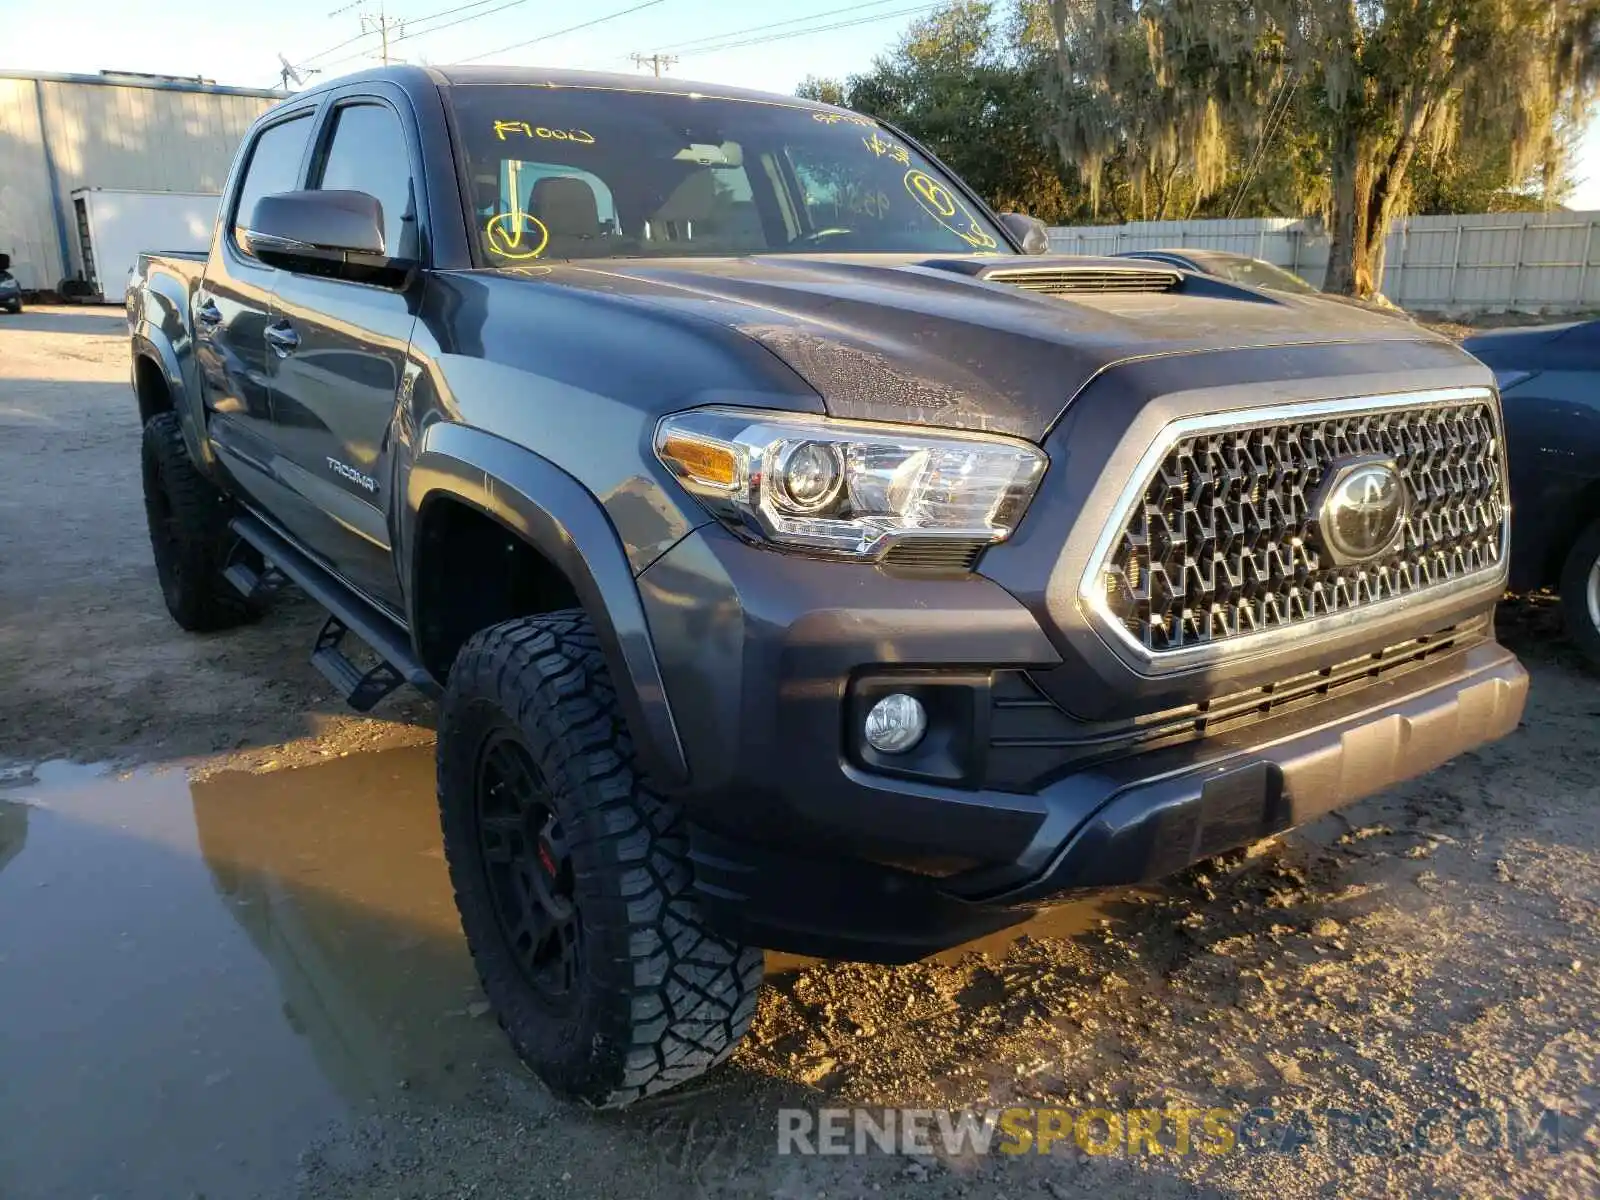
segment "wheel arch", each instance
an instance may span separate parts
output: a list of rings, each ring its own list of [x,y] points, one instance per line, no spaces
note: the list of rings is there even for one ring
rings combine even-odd
[[[141,424],[163,411],[173,411],[178,414],[189,454],[203,472],[210,472],[214,458],[197,413],[198,397],[190,392],[176,354],[171,345],[158,329],[145,322],[131,337],[133,361],[131,382],[139,408]],[[157,397],[153,391],[158,385],[163,395]]]
[[[172,391],[162,366],[155,355],[148,350],[134,355],[134,388],[139,410],[141,426],[160,413],[173,410],[174,406]]]
[[[405,524],[401,541],[408,566],[407,613],[419,656],[441,683],[449,668],[451,633],[440,643],[432,632],[442,627],[428,606],[453,602],[451,585],[430,577],[440,541],[428,532],[442,512],[466,512],[491,523],[533,554],[569,588],[571,597],[591,618],[643,767],[660,786],[673,787],[688,781],[686,759],[667,699],[643,607],[623,546],[598,500],[575,479],[535,452],[470,427],[438,421],[423,431],[405,481]],[[558,595],[551,578],[542,584]],[[500,619],[529,614],[506,612]]]
[[[1595,479],[1578,489],[1554,526],[1547,534],[1541,566],[1539,585],[1553,587],[1559,584],[1567,558],[1586,529],[1595,521],[1600,519],[1600,479]]]

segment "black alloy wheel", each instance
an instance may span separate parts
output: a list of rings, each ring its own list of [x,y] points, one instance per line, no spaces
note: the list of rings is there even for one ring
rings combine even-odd
[[[480,753],[476,793],[478,842],[497,919],[525,978],[543,1004],[556,1013],[567,1012],[575,1002],[581,959],[581,919],[574,893],[573,867],[564,829],[552,806],[543,776],[520,742],[500,732],[491,734]]]

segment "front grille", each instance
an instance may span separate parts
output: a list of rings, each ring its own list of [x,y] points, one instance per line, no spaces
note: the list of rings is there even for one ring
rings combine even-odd
[[[1063,710],[1028,671],[996,671],[991,687],[989,741],[985,785],[1002,790],[1029,791],[1066,772],[1129,754],[1227,732],[1353,691],[1382,679],[1387,679],[1482,642],[1488,633],[1488,620],[1478,617],[1329,667],[1301,673],[1256,687],[1128,719],[1082,722]]]
[[[1040,268],[1036,269],[1004,269],[987,271],[983,278],[990,282],[1005,283],[1026,290],[1052,295],[1088,293],[1156,293],[1170,291],[1179,285],[1181,278],[1178,272],[1137,268]]]
[[[1306,417],[1250,425],[1195,429],[1192,421],[1163,450],[1132,501],[1112,519],[1121,523],[1084,590],[1094,607],[1145,652],[1155,656],[1209,646],[1242,636],[1294,627],[1447,586],[1500,568],[1507,516],[1501,436],[1494,401],[1485,394],[1456,392],[1351,410],[1320,406]],[[1312,499],[1329,469],[1370,455],[1395,461],[1410,503],[1393,549],[1368,562],[1340,566],[1318,545]]]

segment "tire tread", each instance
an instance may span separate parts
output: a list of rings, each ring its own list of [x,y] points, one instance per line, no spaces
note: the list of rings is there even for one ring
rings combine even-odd
[[[569,610],[495,625],[467,640],[452,670],[440,723],[439,781],[447,860],[479,977],[518,1053],[555,1087],[599,1108],[620,1107],[690,1079],[727,1060],[750,1026],[762,973],[762,954],[708,930],[692,891],[693,875],[684,820],[677,805],[653,791],[635,769],[632,747],[592,624],[581,611]],[[461,842],[448,806],[461,803],[464,746],[456,746],[467,704],[474,699],[496,704],[517,723],[551,787],[572,799],[581,817],[567,835],[578,871],[585,938],[596,938],[594,979],[584,979],[584,1001],[595,1005],[591,1043],[555,1062],[537,1012],[515,994],[520,982],[494,928],[480,928],[466,914],[479,911],[474,850]]]

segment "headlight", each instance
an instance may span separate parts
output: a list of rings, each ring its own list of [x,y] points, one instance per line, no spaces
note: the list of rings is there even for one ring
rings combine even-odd
[[[1495,370],[1495,376],[1498,389],[1503,392],[1532,377],[1535,372],[1524,370]]]
[[[878,558],[896,543],[910,539],[1001,541],[1014,531],[1034,493],[1047,461],[1039,448],[1018,439],[953,431],[925,432],[892,425],[829,419],[812,415],[708,407],[666,417],[658,425],[654,442],[657,456],[715,515],[775,544],[866,559]]]

